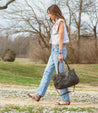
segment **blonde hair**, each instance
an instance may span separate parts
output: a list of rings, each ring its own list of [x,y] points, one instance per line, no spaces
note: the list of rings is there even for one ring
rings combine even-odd
[[[66,22],[66,20],[62,14],[62,13],[59,7],[55,4],[51,5],[47,10],[47,12],[50,11],[48,12],[54,15],[59,19],[60,18],[64,20],[66,25],[67,32],[69,32],[69,28]],[[50,20],[52,23],[51,17]]]

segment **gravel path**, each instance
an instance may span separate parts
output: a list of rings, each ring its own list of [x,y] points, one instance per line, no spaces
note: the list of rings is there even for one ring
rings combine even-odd
[[[61,101],[61,97],[59,96],[58,95],[56,91],[54,91],[56,90],[52,88],[50,89],[49,87],[45,96],[45,97],[42,98],[40,102],[36,102],[34,101],[25,94],[29,93],[32,94],[36,93],[36,89],[38,89],[34,87],[30,88],[32,87],[18,86],[5,86],[1,85],[0,88],[0,104],[1,108],[8,105],[20,106],[24,107],[22,106],[33,106],[31,105],[37,106],[54,107],[56,107],[55,102],[60,101]],[[86,91],[82,90],[84,91],[77,91],[70,93],[71,103],[71,105],[67,107],[91,107],[98,108],[98,90],[96,91]]]

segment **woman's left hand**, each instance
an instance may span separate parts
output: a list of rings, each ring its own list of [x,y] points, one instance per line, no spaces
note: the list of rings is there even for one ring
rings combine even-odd
[[[63,55],[61,54],[60,53],[58,57],[59,61],[60,63],[63,59]]]

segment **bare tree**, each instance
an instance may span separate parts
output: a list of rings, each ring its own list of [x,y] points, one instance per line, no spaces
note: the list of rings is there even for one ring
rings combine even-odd
[[[7,9],[8,5],[15,1],[16,0],[11,0],[7,2],[4,6],[0,6],[0,10]]]
[[[95,49],[96,59],[98,57],[98,53],[97,42],[97,38],[98,30],[97,32],[98,20],[98,13],[97,15],[98,11],[97,13],[98,10],[95,4],[94,7],[93,6],[92,11],[87,13],[89,17],[90,21],[91,22],[86,25],[88,25],[87,28],[92,32],[93,32],[95,40]]]
[[[91,12],[91,8],[95,6],[94,5],[95,1],[91,0],[83,1],[85,0],[79,0],[75,1],[71,0],[67,0],[66,4],[69,10],[70,17],[69,21],[69,25],[72,26],[76,27],[77,39],[76,38],[78,47],[78,54],[77,52],[78,57],[77,58],[77,62],[81,61],[80,60],[79,58],[80,56],[80,52],[79,54],[80,50],[80,42],[81,36],[82,26],[84,26],[83,19],[82,21],[83,13],[85,16],[87,12]],[[83,30],[84,32],[84,27]]]
[[[47,19],[46,15],[47,17],[46,12],[43,16],[43,12],[42,8],[38,7],[37,8],[39,12],[36,13],[36,11],[34,9],[31,5],[30,3],[26,2],[26,7],[28,7],[26,10],[24,6],[24,9],[21,9],[21,6],[18,6],[14,5],[14,8],[12,11],[7,11],[7,13],[4,17],[7,19],[16,21],[13,23],[15,24],[11,24],[13,25],[7,28],[7,29],[10,33],[10,35],[12,31],[12,34],[26,33],[32,34],[32,36],[36,36],[36,38],[39,43],[39,44],[42,48],[45,47],[49,49],[49,45],[50,31],[51,25],[48,18]],[[37,13],[42,13],[41,17],[39,14],[38,14]],[[18,8],[15,9],[15,7],[16,7]],[[12,15],[13,13],[13,17]]]

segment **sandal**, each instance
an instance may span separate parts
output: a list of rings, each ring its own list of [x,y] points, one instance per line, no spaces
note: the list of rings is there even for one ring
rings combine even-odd
[[[62,102],[58,102],[54,105],[70,105],[70,101],[63,101]]]
[[[38,102],[39,101],[40,101],[41,96],[37,94],[32,95],[28,93],[27,95],[34,100]]]

